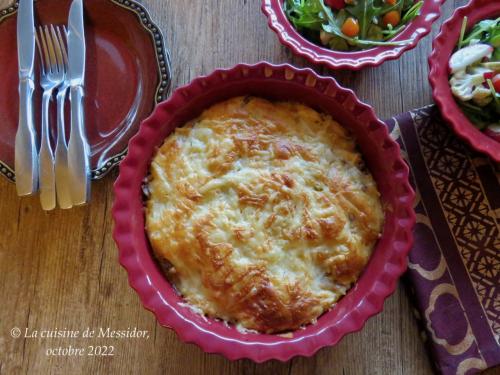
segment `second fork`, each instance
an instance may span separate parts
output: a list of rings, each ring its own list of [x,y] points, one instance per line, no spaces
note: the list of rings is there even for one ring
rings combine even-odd
[[[64,106],[68,84],[65,79],[66,73],[67,57],[66,50],[60,29],[51,25],[39,28],[36,39],[41,62],[41,74],[40,83],[43,89],[42,104],[42,115],[41,142],[39,159],[40,179],[40,199],[42,207],[45,211],[52,210],[56,207],[56,196],[61,208],[72,208],[68,186],[69,172],[67,158],[67,149],[64,125]],[[51,145],[49,115],[50,105],[54,91],[59,88],[57,100],[58,105],[56,158]]]
[[[67,33],[65,28],[57,27],[57,38],[59,42],[58,48],[56,48],[56,55],[61,67],[63,71],[63,83],[58,87],[57,100],[57,141],[55,155],[56,196],[59,207],[63,209],[68,209],[73,207],[70,186],[70,174],[68,162],[68,146],[66,141],[65,122],[65,102],[70,83],[67,76],[68,66],[68,59],[65,42]]]

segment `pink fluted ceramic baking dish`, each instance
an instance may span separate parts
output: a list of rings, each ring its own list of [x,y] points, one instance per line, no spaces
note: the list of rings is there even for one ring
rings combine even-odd
[[[138,133],[129,143],[129,153],[120,166],[120,173],[115,185],[115,198],[113,216],[115,221],[114,238],[118,246],[120,262],[128,272],[130,285],[136,290],[145,308],[153,312],[161,325],[172,328],[182,341],[196,344],[209,353],[219,353],[232,360],[246,358],[259,362],[274,359],[285,361],[295,356],[311,356],[322,347],[334,345],[346,334],[360,330],[368,318],[380,312],[387,297],[394,292],[398,279],[407,267],[407,256],[412,243],[412,230],[415,220],[413,208],[414,194],[408,180],[408,167],[401,158],[399,146],[391,139],[384,123],[377,119],[371,107],[360,102],[352,91],[340,87],[334,79],[319,76],[310,69],[298,69],[288,65],[274,65],[262,62],[255,65],[241,64],[227,70],[216,70],[210,75],[198,78],[187,85],[176,90],[168,101],[159,104],[151,117],[144,121]],[[163,275],[153,258],[144,227],[142,186],[155,150],[176,127],[197,116],[206,108],[215,103],[238,95],[254,95],[271,99],[299,101],[317,109],[331,114],[354,134],[368,166],[377,181],[385,209],[386,220],[383,234],[363,274],[348,294],[328,312],[319,318],[317,323],[294,332],[289,336],[243,333],[218,321],[200,316],[184,305],[182,299]]]

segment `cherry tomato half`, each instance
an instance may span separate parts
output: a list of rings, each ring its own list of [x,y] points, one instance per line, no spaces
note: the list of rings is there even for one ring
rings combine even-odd
[[[399,11],[395,10],[389,12],[384,15],[382,21],[384,26],[386,27],[390,24],[393,27],[397,26],[401,20],[401,16]]]
[[[498,74],[497,74],[492,78],[492,82],[496,92],[499,93],[500,93],[500,73]]]
[[[483,76],[485,80],[492,79],[495,75],[495,73],[493,72],[486,72],[488,73],[483,73]]]
[[[351,17],[350,17],[345,20],[345,21],[341,29],[342,33],[349,37],[356,37],[359,33],[360,29],[359,24],[357,20]]]

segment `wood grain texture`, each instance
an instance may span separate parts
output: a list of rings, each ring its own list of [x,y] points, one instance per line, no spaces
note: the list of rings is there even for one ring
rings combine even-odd
[[[14,184],[0,178],[0,356],[0,374],[274,374],[343,374],[384,374],[418,375],[431,373],[431,366],[413,316],[411,304],[402,286],[386,302],[383,313],[369,320],[361,332],[350,335],[334,348],[325,348],[311,358],[297,358],[285,363],[274,361],[258,365],[246,360],[231,362],[218,355],[205,354],[195,346],[181,343],[172,331],[159,326],[152,314],[143,309],[136,294],[128,285],[126,272],[118,265],[118,254],[111,236],[112,231],[111,208],[113,198],[112,185],[116,176],[116,172],[93,185],[92,205],[67,211],[42,212],[37,198],[17,199]],[[295,57],[279,43],[274,33],[269,30],[260,9],[260,0],[145,0],[153,18],[162,28],[172,53],[174,88],[186,83],[196,76],[209,73],[217,67],[229,67],[237,63],[265,60],[277,63],[290,62],[298,66],[308,66],[305,60]],[[427,57],[431,49],[431,37],[427,36],[415,50],[406,53],[399,61],[389,62],[378,68],[355,73],[347,71],[335,72],[315,67],[318,72],[334,76],[344,85],[354,89],[361,99],[373,105],[382,119],[432,102],[427,78]],[[152,332],[149,340],[77,339],[40,340],[36,339],[13,339],[9,333],[12,328],[83,330],[87,327],[136,328]],[[115,345],[116,356],[107,358],[85,357],[78,358],[51,357],[44,354],[48,347]],[[448,17],[456,4],[450,1],[442,7],[444,18]],[[438,30],[440,22],[436,22],[433,34]]]

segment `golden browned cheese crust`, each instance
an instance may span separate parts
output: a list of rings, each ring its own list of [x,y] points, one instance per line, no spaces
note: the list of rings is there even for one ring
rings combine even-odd
[[[218,104],[205,111],[199,118],[176,130],[158,151],[152,163],[146,212],[146,229],[155,254],[172,265],[168,275],[188,303],[209,316],[232,322],[243,328],[268,333],[290,331],[313,322],[345,293],[362,271],[382,230],[383,214],[378,191],[372,177],[362,170],[362,159],[348,133],[330,117],[298,103],[273,103],[259,98],[239,97]]]

